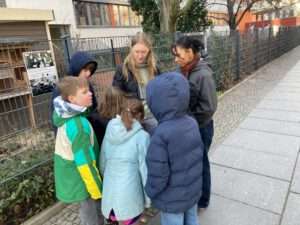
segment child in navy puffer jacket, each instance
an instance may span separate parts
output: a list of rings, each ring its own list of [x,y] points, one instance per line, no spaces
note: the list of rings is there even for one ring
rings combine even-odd
[[[147,87],[147,103],[151,111],[158,121],[158,125],[153,134],[147,154],[146,161],[148,172],[147,181],[145,189],[147,194],[152,200],[153,206],[161,210],[161,225],[199,225],[197,215],[197,203],[201,197],[202,179],[202,160],[204,148],[197,123],[193,118],[187,115],[189,100],[189,84],[185,77],[178,73],[173,72],[160,75],[150,82]]]

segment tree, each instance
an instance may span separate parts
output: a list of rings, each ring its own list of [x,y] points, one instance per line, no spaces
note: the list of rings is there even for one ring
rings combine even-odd
[[[160,11],[157,4],[155,0],[131,0],[131,4],[132,10],[143,17],[142,24],[143,29],[145,32],[156,33],[160,31],[160,22],[159,17]]]
[[[253,8],[255,4],[265,2],[272,5],[276,5],[281,0],[209,0],[207,3],[207,7],[215,5],[221,6],[225,8],[227,12],[227,17],[218,17],[215,19],[220,19],[225,21],[228,24],[231,31],[235,31],[242,20],[247,13]],[[213,16],[210,17],[214,18]]]
[[[178,19],[176,27],[178,31],[187,32],[197,32],[205,30],[207,27],[211,25],[211,21],[208,20],[207,15],[208,13],[206,9],[206,2],[202,0],[196,0],[192,1],[191,6],[186,9],[186,10],[181,12]]]
[[[205,6],[205,0],[131,0],[131,5],[133,10],[143,17],[142,25],[145,32],[150,32],[154,33],[158,31],[165,33],[174,32],[178,30],[185,32],[186,31],[199,31],[204,29],[210,24],[206,17],[207,13]]]

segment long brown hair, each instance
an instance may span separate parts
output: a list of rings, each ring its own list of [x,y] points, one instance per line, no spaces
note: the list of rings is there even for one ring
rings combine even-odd
[[[141,81],[137,67],[137,65],[135,61],[132,56],[132,48],[138,43],[140,43],[146,46],[149,50],[149,52],[147,58],[147,66],[150,77],[150,79],[153,79],[155,74],[157,71],[156,59],[153,51],[152,44],[151,40],[150,40],[149,36],[142,32],[138,32],[132,39],[131,41],[130,52],[126,58],[125,58],[123,66],[122,71],[126,80],[128,81],[128,70],[129,70],[133,73],[134,78],[137,82],[141,83]]]
[[[121,118],[123,123],[127,130],[128,131],[132,129],[132,124],[133,126],[134,119],[143,119],[144,117],[144,107],[141,101],[137,99],[133,98],[128,98],[124,103],[122,106]]]
[[[102,99],[99,111],[101,116],[102,117],[106,119],[111,119],[115,117],[116,115],[121,114],[121,109],[126,99],[124,92],[123,92],[119,89],[115,87],[109,86],[105,91],[104,98]]]

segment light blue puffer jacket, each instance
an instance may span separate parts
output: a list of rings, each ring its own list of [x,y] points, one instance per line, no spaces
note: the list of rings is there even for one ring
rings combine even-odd
[[[118,221],[130,219],[135,217],[143,212],[144,208],[150,206],[150,199],[145,195],[144,187],[146,183],[147,171],[145,160],[146,154],[150,140],[149,134],[145,132],[139,122],[135,121],[131,130],[127,131],[119,116],[116,118],[111,120],[108,124],[103,142],[101,147],[100,166],[101,171],[104,177],[103,182],[102,212],[105,217],[108,218],[111,211],[113,209]]]

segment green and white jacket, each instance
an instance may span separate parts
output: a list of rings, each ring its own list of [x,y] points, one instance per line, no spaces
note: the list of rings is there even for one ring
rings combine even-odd
[[[99,199],[102,197],[102,181],[97,167],[99,155],[99,147],[92,127],[86,117],[87,108],[77,106],[73,104],[63,101],[59,95],[54,101],[54,110],[53,117],[54,125],[58,127],[56,139],[54,159],[55,188],[57,198],[62,201],[68,203],[81,201],[88,198]]]

